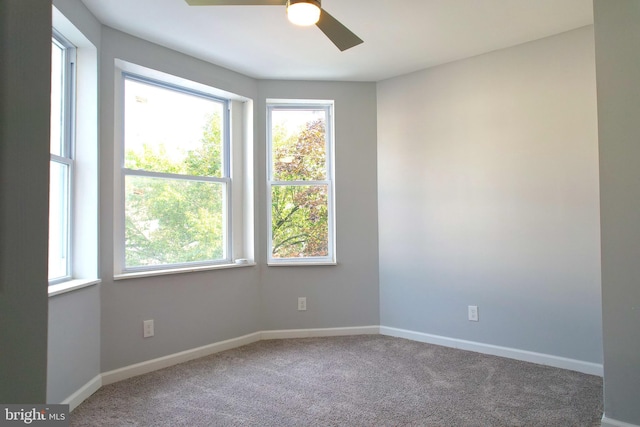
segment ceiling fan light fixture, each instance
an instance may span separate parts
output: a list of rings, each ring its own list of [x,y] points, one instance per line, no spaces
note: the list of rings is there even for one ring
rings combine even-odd
[[[289,21],[296,25],[303,26],[308,26],[316,24],[319,20],[321,12],[320,1],[316,0],[287,0],[287,14]]]

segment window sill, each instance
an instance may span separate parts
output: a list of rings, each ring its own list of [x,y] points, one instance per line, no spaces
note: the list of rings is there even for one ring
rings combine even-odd
[[[234,268],[256,266],[255,262],[238,263],[228,264],[222,264],[180,268],[157,270],[144,271],[130,272],[114,275],[114,280],[123,280],[159,276],[177,274],[206,271],[224,269]]]
[[[100,279],[75,279],[65,282],[48,286],[48,296],[51,297],[62,294],[78,290],[87,287],[102,283]]]
[[[339,264],[336,262],[304,262],[288,261],[286,262],[275,262],[267,263],[267,266],[272,267],[281,267],[302,266],[335,266]]]

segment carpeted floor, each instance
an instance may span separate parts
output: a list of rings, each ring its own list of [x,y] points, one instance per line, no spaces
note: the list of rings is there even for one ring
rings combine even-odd
[[[602,413],[602,381],[599,377],[502,358],[379,335],[363,335],[348,337],[315,338],[262,341],[103,387],[71,413],[71,426],[358,426],[505,426],[584,427],[599,426]]]

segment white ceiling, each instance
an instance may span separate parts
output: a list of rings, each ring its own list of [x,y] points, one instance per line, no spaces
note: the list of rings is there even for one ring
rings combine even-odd
[[[287,22],[285,6],[188,6],[184,0],[81,0],[103,24],[255,78],[274,79],[376,81],[552,35],[593,23],[592,0],[322,0],[322,7],[360,37],[365,43],[341,53],[317,27],[297,27]]]

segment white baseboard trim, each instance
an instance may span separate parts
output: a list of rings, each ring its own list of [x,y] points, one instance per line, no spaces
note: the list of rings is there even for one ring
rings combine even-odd
[[[357,335],[379,334],[380,330],[379,326],[363,326],[359,327],[349,327],[327,328],[305,329],[261,331],[261,340],[278,339],[303,338],[316,337],[344,336]]]
[[[188,350],[180,352],[113,370],[102,374],[102,384],[106,385],[129,378],[158,370],[181,363],[206,356],[223,351],[246,345],[261,340],[261,332],[254,333]]]
[[[416,341],[471,351],[503,357],[539,364],[549,366],[570,370],[592,375],[603,376],[603,365],[599,364],[540,353],[476,342],[446,337],[390,327],[380,326],[380,334],[409,339]]]
[[[601,427],[640,427],[640,426],[637,425],[624,422],[609,418],[606,417],[606,415],[603,415],[601,422]]]
[[[196,348],[127,366],[107,372],[102,374],[102,384],[106,385],[129,378],[151,372],[191,360],[249,344],[260,340],[273,339],[316,337],[373,334],[379,334],[379,326],[365,326],[361,327],[329,328],[262,331]]]
[[[102,376],[103,375],[99,374],[88,382],[83,386],[60,403],[65,404],[69,404],[69,411],[72,411],[91,395],[101,388],[102,384]]]
[[[281,330],[262,331],[192,349],[180,352],[106,372],[97,376],[62,402],[70,405],[70,411],[75,408],[103,385],[107,385],[126,379],[227,350],[239,347],[262,340],[357,335],[373,335],[378,334],[404,338],[411,340],[499,356],[576,371],[599,376],[603,375],[603,365],[550,355],[434,335],[389,327],[371,326]],[[609,419],[603,416],[602,427],[640,427]]]

